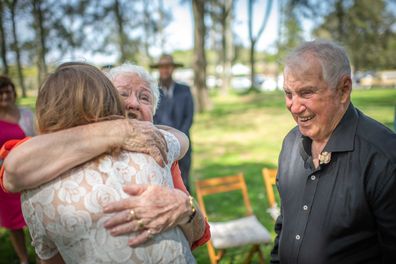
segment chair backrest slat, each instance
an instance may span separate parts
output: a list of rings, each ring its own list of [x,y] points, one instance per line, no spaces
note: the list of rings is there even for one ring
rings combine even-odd
[[[208,179],[204,180],[200,180],[196,182],[196,189],[198,201],[206,216],[207,215],[206,210],[203,199],[204,196],[215,194],[228,192],[232,191],[236,191],[238,190],[242,192],[243,198],[247,212],[245,213],[248,215],[252,215],[252,210],[249,198],[248,199],[247,187],[242,173],[235,175]]]
[[[276,181],[277,169],[273,169],[263,168],[262,171],[262,175],[264,179],[265,186],[269,204],[270,208],[274,207],[276,203],[274,193],[273,186],[276,185]]]

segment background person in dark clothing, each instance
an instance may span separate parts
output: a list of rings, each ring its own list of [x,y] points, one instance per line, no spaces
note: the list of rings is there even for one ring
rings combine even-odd
[[[275,228],[277,235],[271,257],[271,263],[293,264],[328,263],[396,263],[396,134],[381,124],[366,116],[352,105],[350,98],[352,87],[350,64],[345,51],[335,43],[324,41],[311,41],[303,44],[291,53],[286,59],[284,74],[284,86],[286,105],[298,125],[288,133],[284,141],[279,159],[277,183],[281,199],[281,214],[277,220]]]
[[[172,76],[175,68],[183,66],[181,65],[183,64],[175,63],[172,56],[164,53],[160,58],[158,63],[150,66],[153,68],[159,68],[159,75],[160,99],[157,111],[154,117],[154,124],[166,125],[178,129],[187,135],[190,140],[190,147],[183,159],[179,160],[179,164],[183,181],[188,190],[190,191],[189,176],[191,164],[191,152],[192,154],[190,134],[189,131],[193,123],[194,107],[193,98],[189,86],[174,81]]]

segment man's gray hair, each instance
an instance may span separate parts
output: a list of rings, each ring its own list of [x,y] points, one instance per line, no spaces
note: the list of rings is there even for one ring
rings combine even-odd
[[[285,59],[285,66],[291,69],[298,69],[302,67],[306,64],[306,60],[309,59],[309,56],[313,56],[318,60],[321,65],[322,69],[322,74],[324,79],[331,88],[335,88],[340,80],[344,75],[351,77],[351,68],[349,60],[345,50],[339,45],[333,42],[324,40],[315,40],[304,43],[292,51]]]
[[[155,80],[143,67],[129,63],[125,63],[123,64],[115,67],[110,69],[110,70],[105,73],[112,82],[118,77],[122,75],[134,75],[134,74],[138,76],[144,81],[148,83],[149,87],[151,90],[154,98],[153,105],[153,116],[155,113],[158,105],[160,92],[159,94],[159,88],[157,83]]]

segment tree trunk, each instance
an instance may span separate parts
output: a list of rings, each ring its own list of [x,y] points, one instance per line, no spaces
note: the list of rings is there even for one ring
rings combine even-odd
[[[37,50],[37,65],[39,73],[38,74],[38,85],[40,85],[46,76],[48,72],[45,57],[47,52],[46,43],[46,34],[43,23],[43,11],[41,5],[42,0],[33,0],[33,14],[35,21],[36,36]]]
[[[159,0],[158,3],[158,11],[159,15],[158,26],[158,33],[160,40],[160,47],[161,53],[164,53],[164,48],[166,44],[166,37],[164,32],[165,16],[165,12],[164,7],[163,0]]]
[[[208,92],[206,84],[206,67],[205,44],[205,31],[204,14],[205,10],[204,5],[205,0],[193,0],[192,5],[194,20],[194,60],[193,64],[194,76],[194,85],[196,90],[197,102],[197,108],[198,112],[203,112],[209,105],[209,101]]]
[[[22,69],[20,52],[19,43],[16,30],[15,16],[16,8],[18,0],[13,0],[10,7],[11,15],[12,31],[14,42],[14,47],[16,58],[18,77],[20,86],[22,90],[22,97],[26,97],[27,96],[23,73]]]
[[[126,61],[127,61],[126,46],[126,36],[124,30],[122,12],[120,9],[120,4],[118,0],[115,0],[113,8],[114,8],[114,12],[116,19],[118,32],[119,46],[121,55],[120,60],[122,63]]]
[[[150,11],[149,6],[151,3],[145,0],[142,1],[143,9],[143,15],[144,15],[143,19],[143,23],[144,33],[142,37],[144,41],[143,42],[143,46],[145,55],[144,62],[143,64],[148,67],[149,65],[153,63],[153,59],[151,55],[150,56],[150,52],[149,48],[153,43],[149,40],[151,40],[153,35],[152,34],[153,31],[151,25]]]
[[[0,39],[1,51],[1,55],[3,67],[3,73],[7,76],[9,72],[9,68],[7,58],[7,49],[5,35],[6,35],[5,32],[6,30],[3,22],[3,18],[4,10],[3,1],[0,1]]]
[[[250,77],[251,85],[251,89],[256,89],[255,84],[255,46],[256,42],[253,40],[251,40],[250,53],[249,51],[250,65],[251,70]]]
[[[337,0],[336,4],[335,2],[337,21],[338,19],[338,25],[337,29],[338,33],[338,37],[337,41],[342,41],[344,36],[344,12],[342,0]]]
[[[248,28],[250,43],[251,43],[250,50],[250,59],[251,73],[250,77],[251,83],[251,89],[255,89],[255,80],[254,82],[255,76],[255,45],[258,41],[262,34],[268,22],[270,14],[270,12],[272,8],[272,0],[268,0],[266,6],[266,11],[264,15],[262,23],[256,36],[254,38],[253,33],[253,4],[254,0],[249,0],[248,3]]]
[[[233,7],[232,4],[232,0],[225,0],[224,15],[222,23],[223,35],[223,63],[222,86],[222,93],[227,95],[231,87],[231,83],[232,73],[231,71],[232,67],[232,62],[234,54],[233,49],[232,23],[232,11]]]

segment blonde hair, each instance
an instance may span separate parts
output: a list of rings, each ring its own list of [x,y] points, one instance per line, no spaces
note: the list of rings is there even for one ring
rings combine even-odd
[[[77,62],[68,62],[61,65],[46,79],[39,89],[36,105],[36,112],[38,127],[40,133],[49,133],[81,125],[111,119],[125,117],[125,109],[116,89],[111,82],[100,70],[93,66],[85,63]]]

